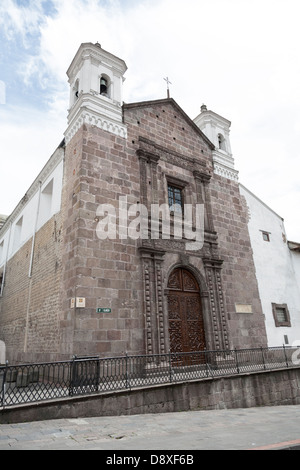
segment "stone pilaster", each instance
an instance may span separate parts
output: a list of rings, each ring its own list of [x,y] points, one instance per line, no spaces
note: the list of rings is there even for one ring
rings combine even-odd
[[[206,278],[208,287],[211,310],[211,317],[212,339],[214,343],[214,349],[220,350],[229,348],[229,343],[228,332],[225,308],[221,275],[221,270],[223,261],[214,259],[204,259],[203,261],[205,266]]]
[[[164,252],[154,252],[145,248],[140,248],[143,266],[144,286],[145,324],[145,332],[146,354],[161,354],[165,353],[165,327],[164,322],[163,299],[162,274],[161,265],[163,261]]]

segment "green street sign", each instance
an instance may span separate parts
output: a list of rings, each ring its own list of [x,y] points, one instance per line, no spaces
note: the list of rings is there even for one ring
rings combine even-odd
[[[97,313],[111,313],[111,309],[109,308],[98,308],[97,311]]]

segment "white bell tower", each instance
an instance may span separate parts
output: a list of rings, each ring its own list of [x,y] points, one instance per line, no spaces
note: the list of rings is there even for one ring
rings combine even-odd
[[[127,69],[125,62],[112,54],[102,49],[99,43],[83,43],[79,48],[67,72],[68,79],[70,86],[70,97],[68,115],[68,127],[65,133],[67,143],[84,123],[93,125],[119,136],[127,138],[127,130],[122,118],[122,91],[124,79],[124,75]]]
[[[230,137],[229,138],[231,122],[219,115],[207,109],[206,105],[201,105],[201,112],[194,120],[195,123],[200,129],[210,140],[214,144],[215,148],[213,154],[214,172],[219,175],[238,182],[238,173],[234,167],[234,159],[231,152]]]

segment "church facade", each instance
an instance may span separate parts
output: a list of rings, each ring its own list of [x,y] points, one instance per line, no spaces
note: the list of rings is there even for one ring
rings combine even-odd
[[[98,44],[84,43],[79,48],[67,72],[70,86],[70,106],[65,137],[13,212],[6,220],[0,232],[0,340],[4,341],[9,361],[39,361],[69,359],[72,355],[85,356],[89,355],[112,356],[127,354],[153,354],[267,346],[268,342],[265,316],[262,305],[249,228],[249,208],[240,187],[231,152],[229,134],[230,122],[203,106],[198,117],[192,121],[172,98],[126,104],[122,103],[122,89],[126,67],[125,62],[106,51]]]

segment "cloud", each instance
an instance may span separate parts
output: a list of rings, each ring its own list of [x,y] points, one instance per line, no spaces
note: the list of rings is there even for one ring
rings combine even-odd
[[[63,138],[63,132],[62,121],[53,118],[53,116],[42,116],[39,111],[35,111],[29,108],[19,108],[15,106],[12,107],[6,106],[6,123],[1,122],[1,139],[0,162],[1,185],[0,192],[1,196],[0,201],[0,213],[8,215],[19,202]]]
[[[10,161],[18,161],[23,174],[29,174],[26,184],[36,176],[35,171],[48,152],[48,158],[58,144],[65,129],[69,94],[66,72],[81,42],[99,42],[103,48],[124,59],[128,67],[124,89],[124,101],[129,102],[166,98],[166,84],[162,78],[169,76],[171,83],[171,95],[192,119],[198,114],[202,103],[231,121],[231,144],[242,183],[285,218],[287,226],[290,220],[291,238],[300,239],[299,218],[293,214],[300,201],[298,178],[300,160],[298,146],[300,123],[300,63],[297,50],[300,40],[298,24],[299,12],[299,0],[212,0],[208,2],[203,0],[127,0],[123,1],[77,0],[17,1],[7,0],[0,8],[0,27],[10,62],[14,64],[19,81],[12,86],[5,76],[7,104],[0,107],[0,123],[2,139],[1,174],[7,182],[11,177]],[[13,200],[15,192],[20,189],[19,200],[26,190],[20,181],[17,188],[0,187],[0,213],[14,209],[6,199]],[[26,169],[23,164],[29,157],[31,166]],[[23,147],[15,135],[22,135]],[[286,203],[281,205],[280,193]],[[18,160],[22,154],[23,161]]]
[[[38,31],[40,23],[43,21],[44,17],[43,13],[42,0],[28,1],[25,8],[25,6],[19,6],[14,0],[7,0],[0,4],[0,26],[8,40],[13,39],[17,34],[22,38],[24,46],[28,48],[32,48],[32,43],[28,42],[27,38]]]

